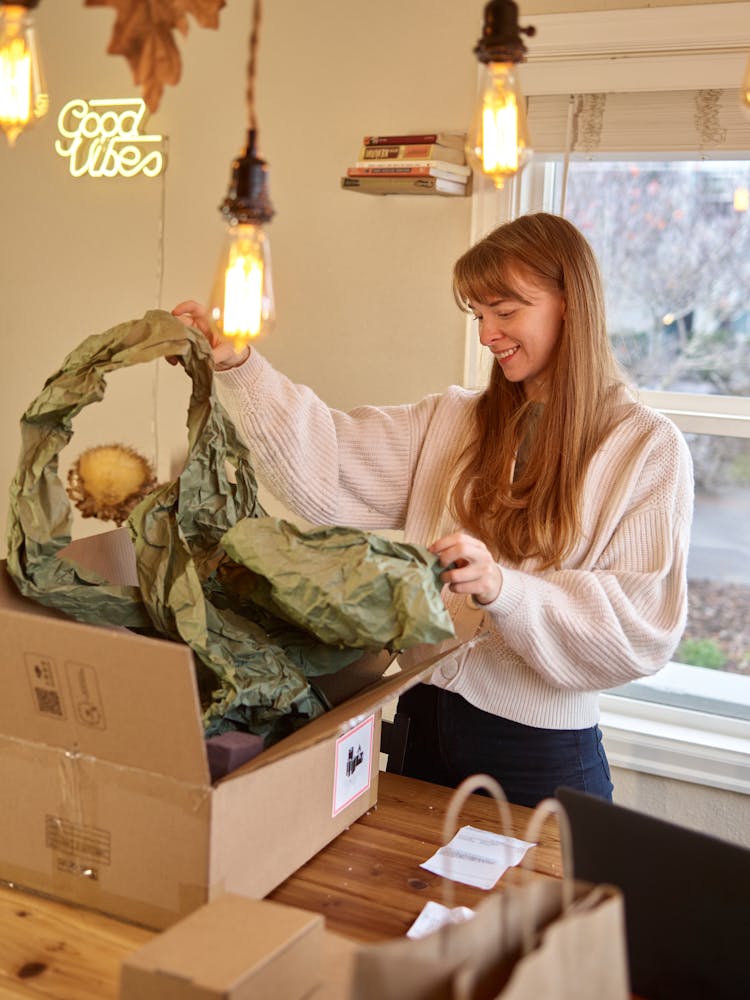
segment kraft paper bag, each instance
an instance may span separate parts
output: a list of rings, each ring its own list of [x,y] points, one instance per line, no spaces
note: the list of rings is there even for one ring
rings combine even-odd
[[[535,879],[533,883],[508,894],[517,897],[506,914],[505,937],[494,945],[495,958],[484,954],[472,956],[454,974],[448,996],[453,1000],[578,1000],[628,1000],[630,993],[626,956],[623,899],[616,887],[576,882],[572,884],[573,901],[567,906],[558,885]],[[531,914],[531,942],[524,941],[524,924]],[[521,945],[507,925],[521,923]]]
[[[623,899],[619,890],[613,886],[593,885],[568,878],[556,880],[527,873],[521,883],[489,895],[466,922],[445,925],[427,937],[415,939],[404,938],[363,947],[355,957],[352,998],[358,1000],[510,1000],[629,1000]],[[559,815],[563,853],[570,853],[570,834],[565,815],[557,800],[545,800],[535,811],[524,838],[534,842],[544,821],[553,811]],[[453,834],[448,821],[470,793],[483,786],[501,802],[505,802],[498,784],[486,776],[472,776],[456,790],[446,821],[443,840],[446,844]]]

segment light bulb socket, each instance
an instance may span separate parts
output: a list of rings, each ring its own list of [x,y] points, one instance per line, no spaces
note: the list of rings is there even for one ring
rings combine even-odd
[[[257,133],[255,129],[249,129],[246,151],[233,162],[230,183],[227,195],[218,209],[230,224],[262,224],[270,221],[275,213],[268,190],[268,171],[266,161],[256,155]]]
[[[518,5],[510,0],[491,0],[485,6],[482,34],[473,51],[481,63],[508,62],[516,63],[525,61],[526,49],[521,33],[531,37],[537,32],[533,26],[521,28],[518,23]]]

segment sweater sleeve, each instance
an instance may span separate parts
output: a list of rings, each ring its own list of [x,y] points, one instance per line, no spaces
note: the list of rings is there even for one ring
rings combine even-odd
[[[292,510],[313,524],[343,524],[371,530],[402,529],[411,486],[422,442],[439,397],[431,395],[418,404],[378,408],[366,405],[347,413],[327,407],[308,387],[295,384],[276,370],[254,349],[244,365],[216,374],[220,397],[233,419],[240,435],[249,447],[254,465],[275,496]]]
[[[499,633],[504,643],[553,686],[571,690],[603,690],[655,672],[668,662],[683,634],[687,612],[687,558],[693,506],[692,460],[683,437],[666,418],[659,418],[637,460],[611,461],[620,448],[614,440],[588,482],[597,499],[589,498],[585,519],[589,528],[586,555],[557,570],[538,573],[503,566],[503,587],[496,601],[486,607],[489,627]]]

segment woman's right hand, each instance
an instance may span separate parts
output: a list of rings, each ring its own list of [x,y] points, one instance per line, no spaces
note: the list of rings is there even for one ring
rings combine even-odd
[[[203,334],[211,345],[216,369],[220,371],[236,367],[245,362],[250,354],[251,348],[247,344],[238,353],[231,341],[222,338],[215,326],[206,307],[192,299],[180,303],[172,310],[172,314],[187,326],[197,329]],[[176,360],[168,359],[175,364]]]

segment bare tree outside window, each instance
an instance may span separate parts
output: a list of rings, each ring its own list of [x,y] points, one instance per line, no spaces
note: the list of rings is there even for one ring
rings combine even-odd
[[[721,161],[608,162],[586,161],[570,163],[565,214],[588,237],[601,263],[605,283],[610,333],[618,356],[634,383],[643,389],[740,397],[750,397],[750,163],[746,160]],[[686,434],[696,469],[696,510],[689,562],[689,621],[675,660],[699,666],[750,674],[750,439],[709,434]]]

